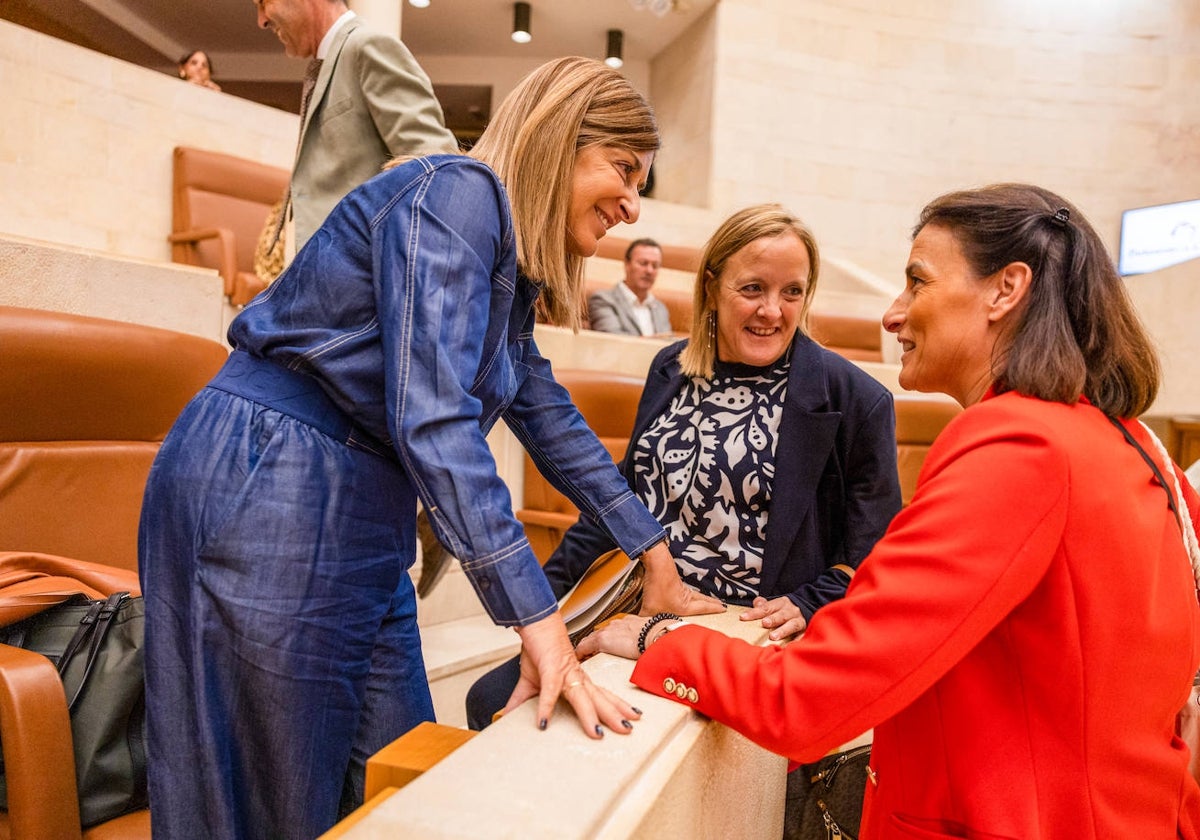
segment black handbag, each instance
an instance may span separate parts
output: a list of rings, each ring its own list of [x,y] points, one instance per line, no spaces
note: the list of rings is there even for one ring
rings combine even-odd
[[[143,658],[144,600],[121,591],[101,600],[91,600],[81,595],[0,630],[0,642],[44,655],[55,664],[62,679],[71,719],[81,823],[86,827],[147,806]],[[7,779],[0,774],[0,807],[7,807]]]
[[[868,744],[826,756],[816,763],[801,766],[789,775],[785,813],[784,840],[856,840],[859,833],[871,746]]]

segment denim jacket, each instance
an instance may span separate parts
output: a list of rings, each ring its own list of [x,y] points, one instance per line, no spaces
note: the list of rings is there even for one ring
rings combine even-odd
[[[380,174],[348,194],[298,254],[291,266],[235,319],[228,332],[232,346],[316,377],[327,394],[359,427],[395,452],[444,545],[458,559],[493,621],[505,625],[524,625],[555,612],[556,602],[519,522],[484,436],[501,416],[549,480],[585,513],[600,523],[631,557],[665,537],[661,527],[634,496],[552,372],[533,341],[534,305],[540,289],[517,271],[515,238],[504,188],[486,165],[469,158],[442,154],[413,160]]]

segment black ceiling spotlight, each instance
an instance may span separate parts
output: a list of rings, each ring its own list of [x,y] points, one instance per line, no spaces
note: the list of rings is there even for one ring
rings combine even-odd
[[[515,2],[514,7],[514,23],[511,37],[514,42],[523,44],[531,41],[531,31],[530,27],[531,17],[531,7],[529,2]]]
[[[622,30],[616,29],[609,29],[607,33],[606,55],[605,64],[614,69],[619,69],[623,64],[623,34]]]

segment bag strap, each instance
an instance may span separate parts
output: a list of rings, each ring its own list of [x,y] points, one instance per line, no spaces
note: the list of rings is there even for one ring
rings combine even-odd
[[[1144,422],[1138,421],[1152,441],[1158,454],[1162,457],[1167,472],[1171,478],[1170,484],[1157,464],[1121,422],[1115,417],[1106,413],[1104,416],[1121,432],[1126,441],[1135,448],[1150,468],[1167,495],[1169,508],[1174,513],[1182,534],[1185,549],[1188,554],[1197,588],[1197,594],[1200,599],[1200,547],[1190,515],[1181,510],[1176,500],[1182,500],[1182,489],[1171,459],[1160,439]]]
[[[97,659],[104,640],[122,602],[130,595],[126,592],[119,592],[111,595],[103,601],[93,602],[59,660],[58,669],[60,676],[85,642],[90,641],[83,673],[75,692],[68,702],[68,712],[73,712],[76,704],[80,698]]]
[[[1162,486],[1168,497],[1168,506],[1177,519],[1181,518],[1175,495],[1159,467],[1156,463],[1122,423],[1114,415],[1104,414],[1110,423],[1120,431],[1127,443],[1134,447],[1142,458],[1153,472],[1160,486]],[[1157,436],[1151,434],[1157,441]]]
[[[1176,508],[1176,513],[1187,550],[1192,563],[1194,572],[1200,586],[1200,546],[1191,517],[1185,506]],[[1147,431],[1157,451],[1164,461],[1178,500],[1182,501],[1183,493],[1176,469],[1170,456],[1159,437],[1143,422],[1142,427]]]

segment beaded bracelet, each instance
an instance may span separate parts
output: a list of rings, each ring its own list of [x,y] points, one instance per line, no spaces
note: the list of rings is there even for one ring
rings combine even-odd
[[[659,612],[648,619],[640,632],[638,639],[638,649],[639,655],[644,654],[646,650],[646,643],[649,632],[652,628],[663,621],[672,620],[681,620],[681,616],[668,612]]]

